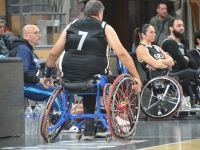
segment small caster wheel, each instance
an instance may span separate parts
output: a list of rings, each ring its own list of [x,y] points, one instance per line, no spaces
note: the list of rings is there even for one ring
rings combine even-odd
[[[77,138],[79,141],[82,137],[82,134],[81,133],[77,133],[76,139]]]
[[[111,139],[112,141],[112,136],[106,136],[106,139],[107,143],[110,143]]]
[[[47,142],[50,143],[52,143],[52,139],[49,137]]]

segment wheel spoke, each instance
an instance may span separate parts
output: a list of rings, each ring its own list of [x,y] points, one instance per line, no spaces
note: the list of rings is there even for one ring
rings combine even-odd
[[[172,99],[166,100],[164,102],[176,105],[178,103],[174,102],[177,101],[177,97],[176,99]]]
[[[147,107],[145,110],[148,110],[155,106],[158,106],[156,105],[160,102],[158,101],[153,104]]]

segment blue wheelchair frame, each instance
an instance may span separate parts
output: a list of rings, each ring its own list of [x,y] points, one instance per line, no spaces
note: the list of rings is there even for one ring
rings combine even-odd
[[[107,122],[106,123],[107,116],[106,114],[102,114],[100,108],[100,88],[102,88],[107,82],[107,80],[105,76],[102,77],[105,79],[100,78],[100,83],[96,84],[92,84],[97,88],[96,92],[83,93],[79,92],[72,92],[74,93],[67,92],[66,88],[64,87],[62,87],[62,90],[66,92],[63,92],[63,100],[62,111],[63,109],[62,115],[58,122],[51,128],[48,128],[48,132],[51,132],[68,120],[70,119],[73,120],[73,121],[78,128],[80,132],[82,128],[83,129],[85,129],[81,126],[83,125],[85,121],[81,121],[79,124],[76,120],[76,118],[100,118],[104,126],[107,128],[108,132],[110,132]],[[73,95],[76,95],[74,94],[79,95],[96,95],[97,109],[97,114],[70,114],[70,111],[72,107]],[[65,106],[67,106],[67,101],[66,97],[68,96],[70,97],[68,109],[67,112]],[[101,83],[102,82],[104,83]]]

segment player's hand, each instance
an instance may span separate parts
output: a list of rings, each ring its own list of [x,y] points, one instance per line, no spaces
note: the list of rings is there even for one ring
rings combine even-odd
[[[51,87],[52,83],[53,85],[52,78],[43,78],[43,82],[42,83],[44,87],[48,89],[50,85]]]
[[[133,85],[132,89],[133,88],[136,92],[141,92],[142,84],[141,80],[138,78],[135,77],[133,78],[136,83],[137,84]]]

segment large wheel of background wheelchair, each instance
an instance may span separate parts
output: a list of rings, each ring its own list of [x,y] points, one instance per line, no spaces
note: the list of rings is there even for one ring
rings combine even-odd
[[[136,129],[136,125],[138,121],[140,109],[140,97],[139,93],[136,93],[132,88],[135,83],[135,82],[130,75],[126,74],[122,74],[116,78],[110,89],[108,97],[107,110],[108,123],[110,131],[113,137],[120,140],[127,140],[131,138],[134,134]]]
[[[147,83],[142,90],[141,95],[141,108],[144,113],[150,118],[156,120],[163,120],[168,118],[174,115],[180,108],[182,104],[183,96],[182,88],[181,87],[179,83],[173,78],[166,76],[159,76],[154,78],[153,78],[148,82]]]
[[[57,98],[57,97],[60,93],[60,96],[62,91],[62,86],[61,86],[57,88],[56,88],[49,99],[48,102],[46,106],[46,110],[43,116],[42,122],[41,125],[41,134],[45,142],[46,141],[47,143],[51,143],[59,134],[62,129],[62,128],[64,124],[61,125],[57,127],[57,128],[50,132],[49,133],[48,128],[50,128],[54,126],[60,118],[60,117],[62,114],[61,108],[62,104],[63,97],[62,99],[61,97],[59,101]]]

